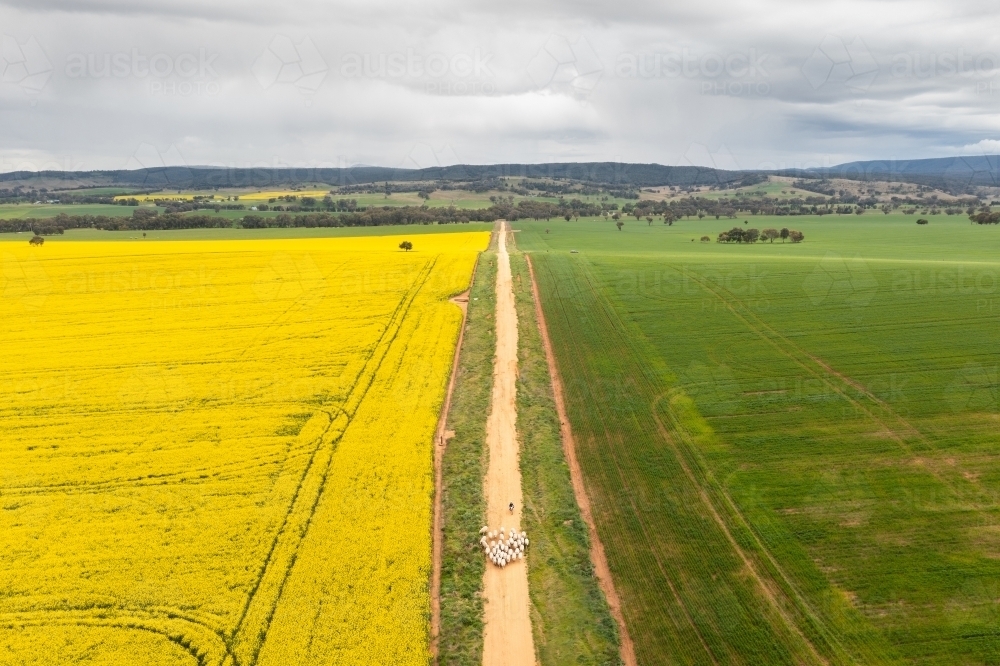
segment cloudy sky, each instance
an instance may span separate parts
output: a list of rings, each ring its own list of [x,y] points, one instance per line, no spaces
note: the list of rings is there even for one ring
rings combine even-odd
[[[169,164],[251,166],[425,166],[470,163],[618,160],[750,169],[834,164],[855,159],[890,159],[1000,153],[1000,13],[995,0],[701,0],[697,2],[581,1],[378,0],[265,2],[257,0],[0,0],[0,169],[109,169]]]

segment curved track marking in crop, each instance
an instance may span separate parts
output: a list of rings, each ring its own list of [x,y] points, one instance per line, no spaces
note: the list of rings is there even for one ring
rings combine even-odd
[[[296,552],[307,532],[324,489],[337,442],[349,425],[351,419],[367,393],[382,362],[395,339],[410,306],[428,279],[437,260],[433,259],[425,264],[412,287],[399,302],[377,343],[372,349],[336,419],[327,413],[327,425],[317,443],[315,451],[303,473],[283,523],[276,535],[269,552],[230,639],[230,646],[236,660],[235,666],[251,666],[256,663],[278,604],[295,561]],[[300,500],[300,494],[310,480],[316,485]],[[317,458],[322,452],[322,459],[317,464]],[[268,591],[261,595],[262,587]]]
[[[721,663],[709,645],[701,629],[695,621],[686,605],[658,551],[651,546],[655,542],[643,521],[638,521],[639,529],[648,554],[652,557],[677,606],[683,616],[682,622],[686,624],[697,639],[704,654],[712,663],[717,665]],[[610,328],[618,337],[618,343],[626,347],[631,345],[631,340],[624,334],[620,320],[594,284],[588,271],[585,276],[588,288],[595,297],[595,301],[601,306],[600,313],[609,324]],[[628,486],[628,478],[615,455],[612,459],[615,473],[623,487]],[[608,429],[608,424],[603,422],[605,442],[612,446],[616,439]],[[626,494],[629,505],[636,516],[640,513],[632,495]],[[676,618],[668,613],[671,622],[676,622]]]
[[[772,587],[773,579],[762,575],[754,561],[735,539],[727,522],[720,514],[712,499],[713,494],[720,496],[745,530],[753,536],[756,546],[765,557],[773,570],[793,594],[791,601],[802,606],[808,620],[820,628],[825,639],[843,652],[839,657],[847,657],[847,653],[809,605],[804,597],[781,567],[742,512],[720,484],[712,482],[712,475],[698,455],[690,438],[667,401],[667,412],[671,419],[671,428],[667,428],[660,418],[657,406],[662,400],[681,393],[676,389],[657,396],[651,405],[651,412],[663,439],[675,450],[684,473],[697,488],[701,499],[724,534],[733,551],[737,553],[765,596],[779,613],[787,626],[801,638],[818,661],[826,663],[825,659],[779,601],[779,597],[783,592]],[[693,459],[705,481],[696,476],[686,460],[687,455]],[[671,431],[677,433],[684,442],[687,452],[682,452]],[[706,485],[714,486],[709,490]]]
[[[674,449],[678,463],[697,490],[700,498],[722,531],[731,547],[744,564],[747,570],[754,579],[763,595],[779,615],[786,628],[799,637],[817,663],[828,663],[794,620],[789,616],[776,597],[775,592],[753,564],[751,560],[735,539],[726,523],[719,514],[704,486],[695,477],[670,433],[660,419],[655,406],[662,396],[654,399],[650,407],[650,411],[656,423],[662,439]],[[624,335],[626,327],[615,307],[608,302],[603,293],[595,284],[588,268],[586,277],[590,288],[612,328],[619,336],[619,342],[624,345],[631,341]],[[690,615],[686,607],[667,576],[659,557],[655,558],[675,597],[695,631],[706,651],[714,663],[718,662]],[[641,527],[645,538],[650,541],[645,525]],[[625,480],[619,467],[618,471],[624,484]],[[638,508],[632,503],[633,508],[638,514]]]
[[[125,661],[131,645],[147,659],[248,666],[258,663],[370,662],[394,645],[415,665],[427,649],[426,616],[430,567],[429,529],[401,543],[379,543],[378,531],[422,513],[425,486],[433,487],[431,445],[460,316],[444,300],[466,283],[484,234],[427,238],[416,253],[405,254],[385,239],[329,242],[219,243],[175,260],[180,244],[146,245],[123,267],[119,248],[105,243],[53,248],[50,267],[55,288],[44,322],[7,318],[12,343],[44,328],[45,353],[9,355],[18,373],[3,392],[12,428],[2,447],[14,456],[4,472],[3,507],[6,574],[0,626],[22,626],[24,638],[6,641],[15,656],[75,655],[101,642],[92,656]],[[355,539],[342,549],[372,553],[363,576],[354,576],[356,557],[326,557],[355,527],[360,518],[373,549]],[[267,270],[275,246],[295,255]],[[169,290],[149,285],[164,269],[170,272]],[[317,270],[298,260],[315,249]],[[89,329],[66,330],[65,320],[85,322]],[[355,618],[369,628],[364,636],[349,624]],[[73,297],[81,290],[92,290],[95,298]],[[315,614],[315,628],[302,627]],[[434,497],[426,492],[428,515]]]
[[[931,449],[935,449],[934,442],[916,427],[892,409],[890,405],[876,396],[860,382],[834,369],[826,363],[771,327],[754,313],[736,296],[723,287],[717,285],[711,286],[707,281],[680,268],[674,268],[697,283],[714,296],[742,323],[771,347],[821,382],[878,425],[906,453],[915,457],[916,453],[907,441],[907,437],[912,437]],[[958,481],[958,477],[947,478],[932,466],[926,466],[928,473],[957,495],[955,483],[969,484],[968,480]],[[994,502],[992,498],[987,498],[983,505],[991,506]],[[984,489],[973,484],[978,493],[985,493]],[[845,386],[855,391],[858,397],[852,396]],[[886,419],[896,420],[897,426],[893,427]],[[875,406],[865,405],[861,398]]]
[[[76,610],[55,609],[0,613],[0,626],[14,630],[28,626],[43,627],[57,626],[78,627],[108,627],[124,629],[136,629],[153,633],[179,645],[195,659],[200,666],[223,666],[228,663],[237,664],[222,632],[193,617],[185,617],[184,612],[167,609],[155,611],[104,607]]]

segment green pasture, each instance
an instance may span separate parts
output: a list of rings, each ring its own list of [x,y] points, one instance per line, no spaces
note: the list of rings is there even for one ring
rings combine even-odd
[[[46,219],[58,216],[59,214],[74,215],[85,215],[127,217],[132,215],[133,207],[109,204],[1,204],[0,209],[0,219],[18,219],[31,218]],[[161,207],[160,212],[164,212]]]
[[[806,235],[802,244],[722,245],[713,239],[741,220],[681,220],[670,227],[627,219],[621,232],[608,220],[516,222],[518,244],[534,261],[589,493],[640,663],[1000,664],[1000,228],[970,225],[965,216],[934,216],[926,227],[915,225],[915,216],[871,214],[860,216],[748,218],[748,226],[798,229]]]

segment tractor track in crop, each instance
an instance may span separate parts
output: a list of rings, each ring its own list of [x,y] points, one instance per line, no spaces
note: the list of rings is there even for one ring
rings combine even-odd
[[[230,652],[224,631],[204,621],[178,610],[168,608],[151,610],[122,608],[106,605],[98,605],[79,609],[67,608],[38,609],[0,614],[0,628],[15,630],[27,627],[103,627],[138,630],[156,634],[178,645],[194,658],[200,666],[223,666],[228,660],[235,664],[234,655]],[[181,627],[168,627],[171,622]]]
[[[340,411],[345,418],[338,434],[323,446],[325,440],[336,420],[329,413],[327,427],[317,440],[317,445],[308,465],[302,475],[282,524],[276,535],[229,640],[229,644],[235,659],[235,666],[253,666],[257,661],[269,627],[296,559],[297,550],[307,533],[317,506],[322,496],[336,446],[371,386],[382,362],[393,344],[411,305],[428,280],[438,260],[434,259],[424,266],[410,291],[400,300],[379,340],[373,347]],[[298,529],[288,529],[309,473],[320,476],[312,498],[303,498],[308,505]],[[279,579],[272,599],[261,601],[258,593],[269,574]],[[275,565],[275,557],[284,535],[289,542],[284,562]],[[260,626],[246,627],[247,618],[257,610],[264,611]],[[314,471],[317,456],[323,448],[327,448],[325,464],[319,465],[321,469]],[[249,654],[242,654],[237,645],[249,643]],[[264,608],[256,609],[259,604],[264,604]]]
[[[292,456],[309,455],[309,460],[302,472],[284,517],[233,629],[228,632],[188,613],[174,609],[135,609],[99,604],[78,608],[61,607],[0,613],[0,627],[55,626],[96,626],[140,630],[158,634],[182,647],[202,666],[252,666],[256,663],[271,620],[280,600],[299,546],[306,535],[323,492],[336,446],[371,386],[414,301],[428,280],[437,262],[436,258],[424,264],[411,288],[400,300],[391,314],[383,331],[366,358],[347,397],[342,404],[317,410],[312,416],[326,421],[323,433],[297,448],[302,450]],[[161,476],[102,481],[88,484],[38,485],[5,489],[5,494],[22,495],[56,492],[102,492],[124,487],[158,486],[163,484],[210,482],[215,475],[204,478],[189,478],[202,472],[219,472],[219,467],[198,470],[187,470]],[[262,601],[259,592],[265,579],[270,574],[280,579],[275,592]],[[255,605],[266,604],[262,626],[247,627],[246,622]],[[265,463],[234,462],[225,469],[232,472],[281,463],[276,460]],[[316,487],[309,498],[303,495],[307,479],[318,476]],[[282,314],[282,318],[304,305],[304,300],[300,299]],[[304,507],[303,515],[292,525],[295,508]],[[276,553],[283,544],[286,552],[280,563],[275,560]],[[335,424],[340,428],[333,438],[329,436]],[[242,638],[249,638],[249,650],[240,642]],[[187,628],[169,627],[171,623]]]
[[[865,415],[893,440],[903,452],[915,459],[920,458],[908,440],[915,440],[931,451],[937,452],[934,442],[923,432],[898,413],[887,403],[879,398],[860,382],[835,369],[820,358],[804,349],[759,318],[740,298],[721,286],[692,274],[684,268],[673,268],[696,283],[719,300],[728,311],[769,346],[840,396],[860,413]],[[985,489],[966,480],[959,481],[956,477],[947,478],[942,472],[925,464],[926,471],[957,496],[961,495],[955,484],[973,488],[980,494],[986,493]],[[992,497],[984,495],[983,506],[992,506],[994,502]]]

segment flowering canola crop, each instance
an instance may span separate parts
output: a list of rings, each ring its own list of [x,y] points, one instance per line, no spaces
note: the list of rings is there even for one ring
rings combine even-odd
[[[433,436],[462,315],[446,298],[466,287],[487,233],[420,235],[413,252],[397,250],[401,237],[189,242],[0,243],[0,504],[0,663],[270,664],[427,663]]]

